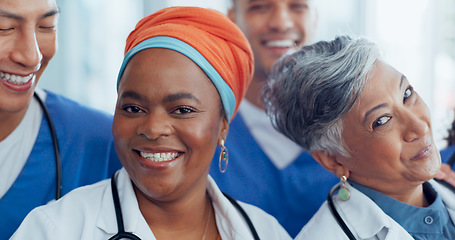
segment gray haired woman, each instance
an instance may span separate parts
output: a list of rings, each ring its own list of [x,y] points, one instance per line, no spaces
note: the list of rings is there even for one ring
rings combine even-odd
[[[274,67],[269,84],[264,93],[267,111],[275,127],[284,134],[310,152],[321,165],[341,179],[341,182],[332,189],[327,200],[295,239],[455,239],[455,194],[449,188],[433,179],[438,172],[441,165],[440,156],[433,139],[429,111],[425,104],[404,75],[382,60],[377,45],[365,39],[343,36],[329,42],[320,42],[303,48],[282,58]]]

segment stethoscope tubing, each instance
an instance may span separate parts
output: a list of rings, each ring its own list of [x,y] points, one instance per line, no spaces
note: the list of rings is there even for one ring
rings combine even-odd
[[[339,225],[350,240],[356,240],[356,239],[351,231],[337,211],[333,202],[333,199],[332,201],[335,192],[340,189],[341,185],[342,184],[337,184],[339,185],[335,187],[329,191],[327,199],[328,204],[331,212],[334,217]]]
[[[37,94],[38,93],[34,92],[34,96],[35,98],[38,102],[42,109],[45,116],[47,120],[51,135],[53,143],[54,152],[56,167],[56,193],[55,200],[57,200],[61,197],[62,193],[62,170],[60,153],[58,140],[55,128],[49,112],[47,107],[41,99]]]
[[[111,187],[114,205],[116,216],[118,230],[117,234],[108,239],[110,240],[127,239],[136,240],[140,240],[140,238],[132,233],[128,232],[125,232],[124,227],[123,221],[123,217],[120,203],[118,191],[116,183],[116,173],[115,171],[111,178]]]

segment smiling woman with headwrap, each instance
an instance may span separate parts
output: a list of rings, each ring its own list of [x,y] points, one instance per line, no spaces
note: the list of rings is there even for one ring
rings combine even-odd
[[[263,239],[291,239],[285,231],[273,217],[256,207],[233,200],[222,193],[208,173],[210,164],[218,144],[221,148],[220,170],[224,172],[229,155],[223,144],[228,132],[229,121],[235,114],[250,80],[253,70],[253,56],[247,41],[239,29],[222,14],[216,11],[194,7],[174,7],[164,9],[141,20],[127,39],[124,60],[118,76],[118,99],[114,116],[113,131],[116,149],[124,167],[112,179],[75,190],[56,202],[32,211],[15,234],[12,239],[109,239],[123,228],[126,233],[118,235],[119,239],[127,238],[136,239],[131,233],[143,239],[253,239],[255,232]]]

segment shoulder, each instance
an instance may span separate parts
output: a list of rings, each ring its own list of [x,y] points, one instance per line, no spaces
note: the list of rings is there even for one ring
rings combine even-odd
[[[105,138],[110,139],[112,138],[112,123],[113,115],[81,104],[60,95],[47,91],[46,104],[53,122],[60,137],[60,134],[64,134],[68,136],[85,136],[87,137],[96,136],[97,139],[101,139]]]
[[[244,210],[250,219],[259,235],[265,237],[269,238],[272,236],[276,236],[280,239],[291,239],[291,238],[284,228],[280,224],[273,216],[267,213],[263,210],[253,205],[239,201],[237,201]]]
[[[297,240],[316,239],[345,239],[340,237],[344,234],[339,227],[336,221],[331,213],[326,200],[323,204],[315,214],[309,221],[302,229],[295,239]],[[328,228],[331,231],[327,231]]]
[[[110,180],[104,180],[95,184],[75,189],[57,201],[52,201],[45,205],[36,208],[29,213],[24,220],[11,239],[28,239],[32,237],[35,239],[59,239],[63,236],[76,238],[82,234],[84,226],[91,226],[96,227],[96,222],[102,207],[103,197],[109,185]]]
[[[95,211],[101,208],[102,197],[104,196],[105,192],[110,186],[110,179],[106,179],[99,182],[89,185],[77,188],[71,191],[57,201],[53,201],[47,204],[36,209],[49,216],[53,216],[54,218],[58,219],[66,217],[74,220],[75,216],[82,215],[89,213],[95,213],[91,211]]]
[[[449,146],[445,148],[440,151],[441,157],[442,162],[447,163],[450,158],[454,153],[455,155],[455,145],[451,146]]]
[[[46,105],[49,109],[50,112],[56,112],[69,120],[76,119],[82,120],[85,119],[88,121],[99,121],[112,122],[112,114],[107,113],[79,103],[75,101],[58,94],[46,90],[47,95],[46,100]]]

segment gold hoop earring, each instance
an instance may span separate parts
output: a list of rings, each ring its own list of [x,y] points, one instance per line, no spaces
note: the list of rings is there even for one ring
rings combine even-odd
[[[224,140],[221,140],[221,149],[219,159],[219,169],[221,173],[224,173],[226,171],[228,163],[228,158],[229,158],[227,149],[224,145]],[[224,167],[223,169],[222,167],[223,163],[222,165],[223,160],[225,162]]]
[[[347,177],[343,175],[340,179],[342,183],[342,185],[339,191],[338,192],[338,198],[343,201],[346,201],[350,199],[350,193],[346,186]]]

